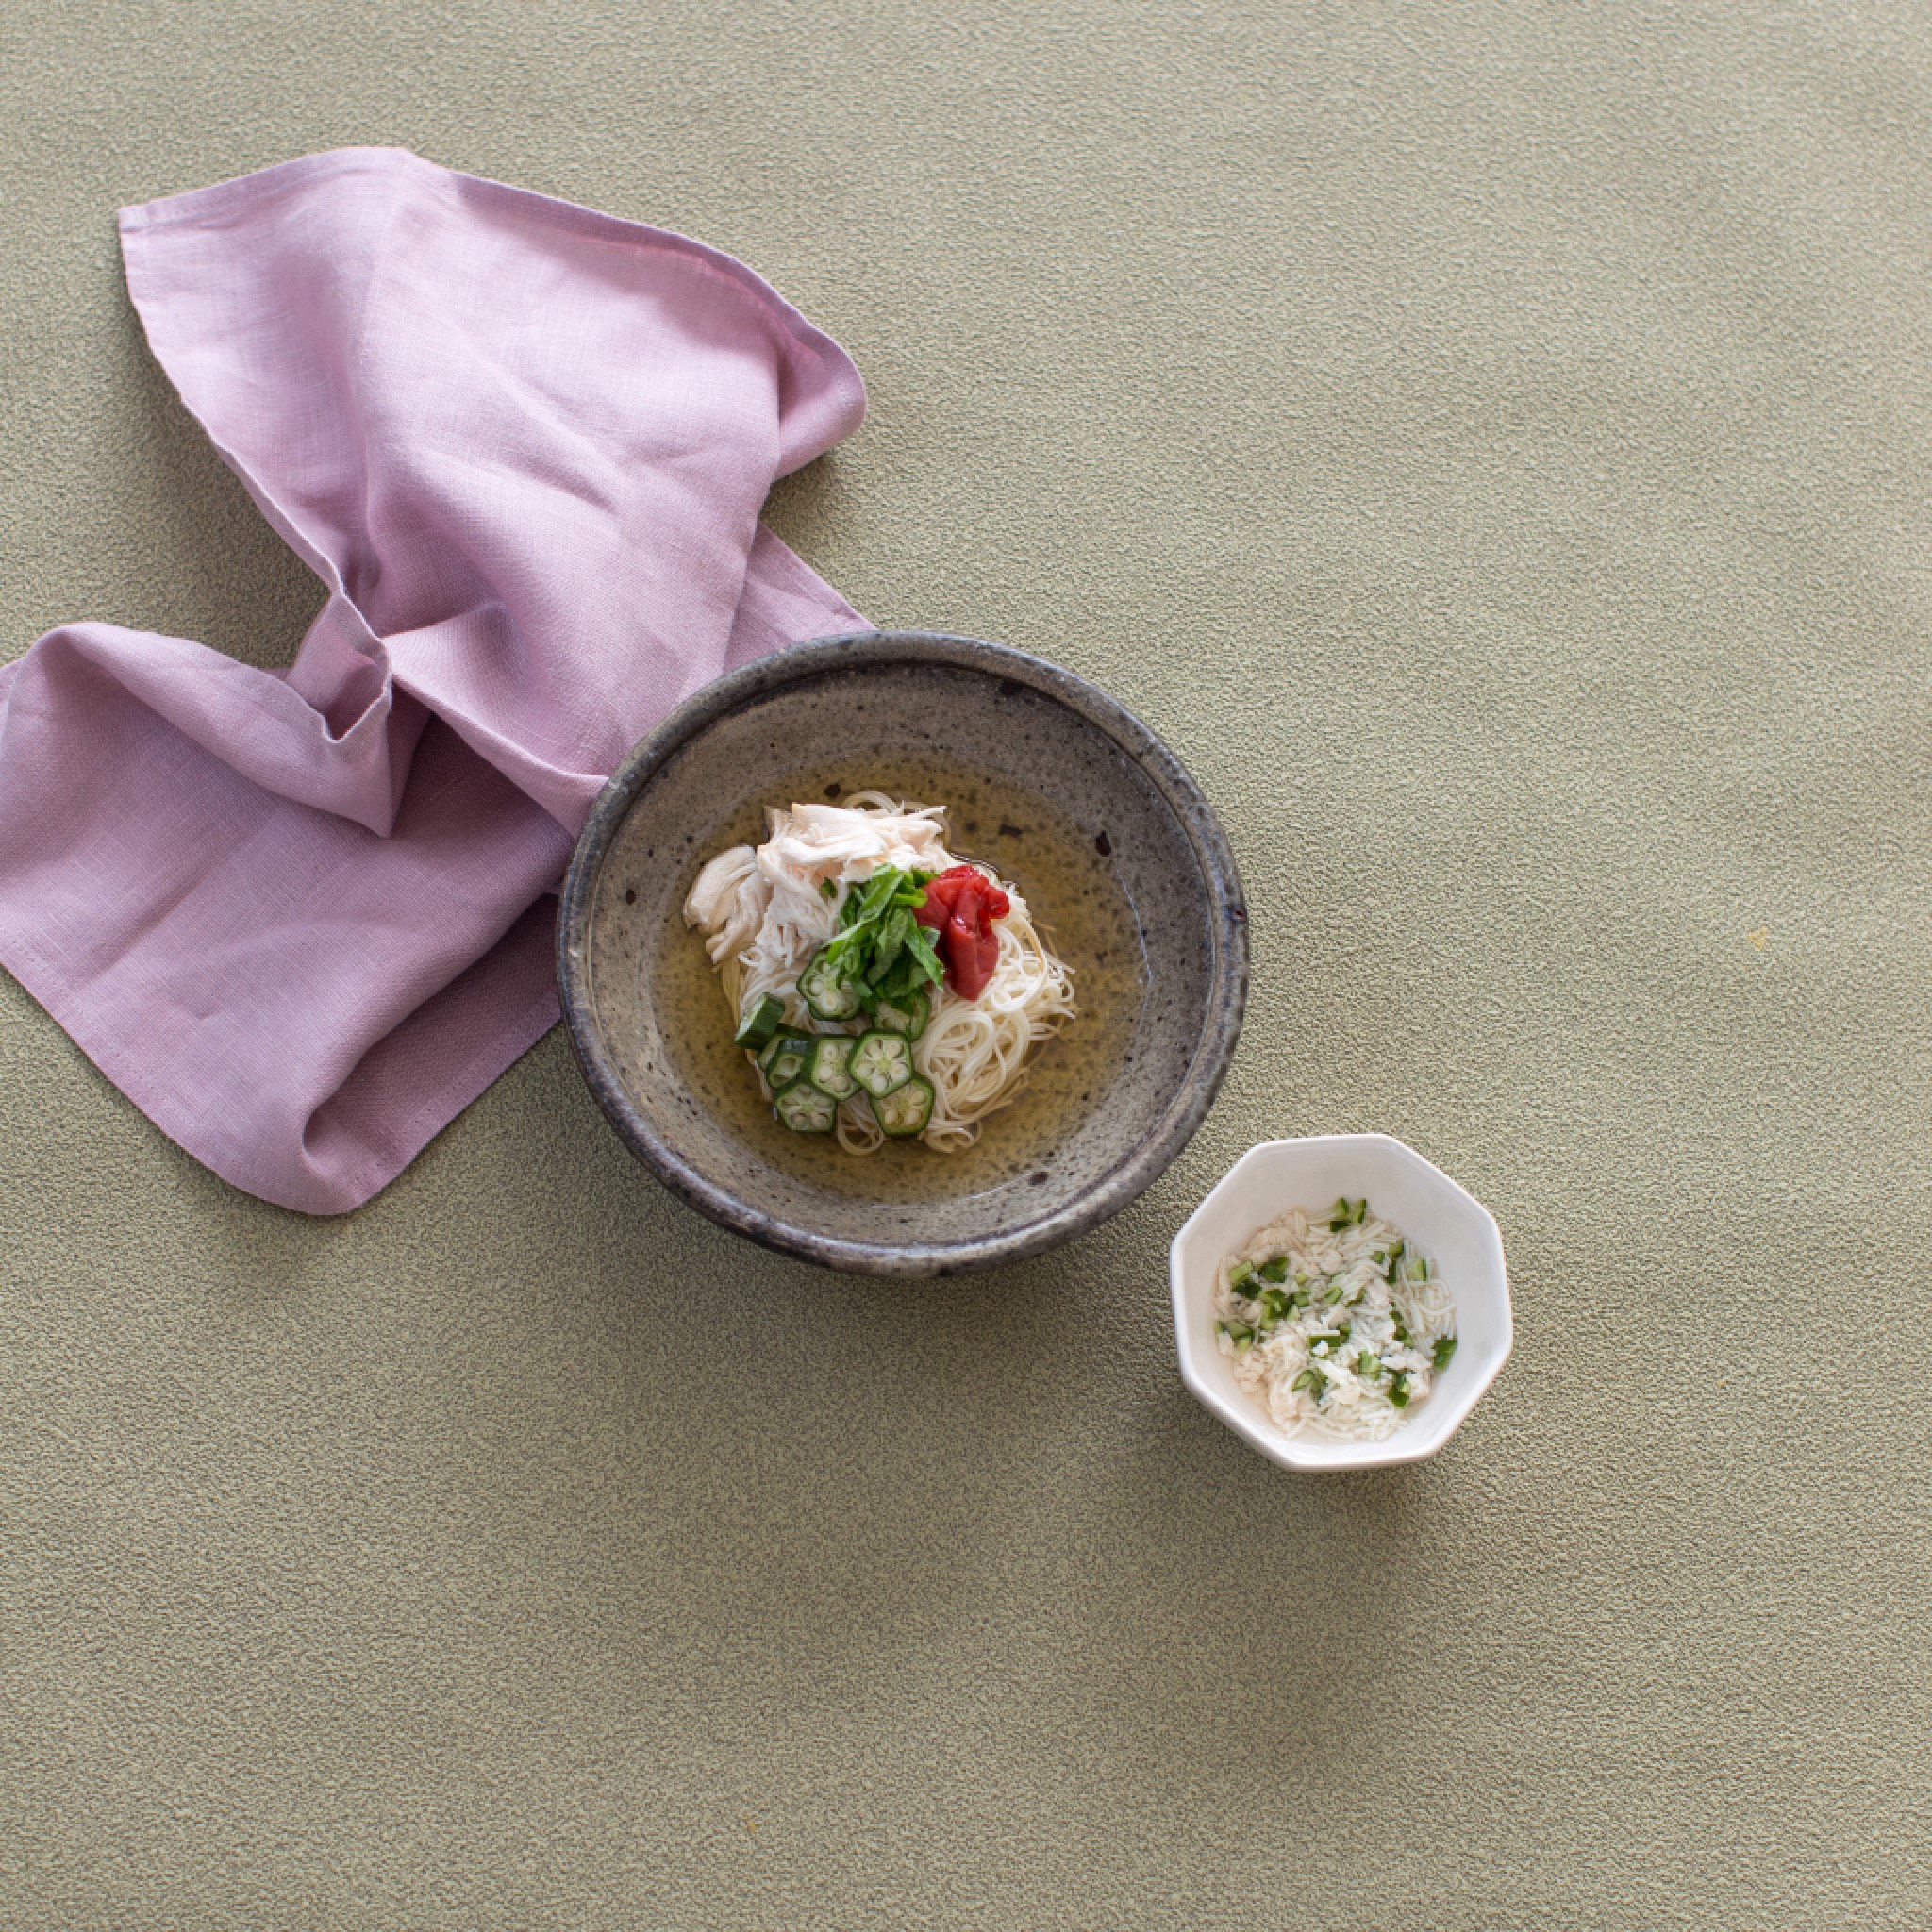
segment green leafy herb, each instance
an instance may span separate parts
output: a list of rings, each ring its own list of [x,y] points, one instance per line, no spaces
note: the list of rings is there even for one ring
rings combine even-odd
[[[849,887],[839,913],[839,930],[819,955],[822,971],[853,989],[869,1011],[881,1001],[901,1001],[928,985],[938,984],[944,975],[932,929],[920,925],[913,915],[924,903],[924,887],[932,874],[882,866],[864,881]]]

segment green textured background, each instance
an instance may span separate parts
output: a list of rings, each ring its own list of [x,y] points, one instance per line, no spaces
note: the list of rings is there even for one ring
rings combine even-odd
[[[818,1274],[743,1246],[672,1203],[608,1135],[554,1034],[358,1216],[308,1223],[229,1191],[153,1131],[8,979],[0,990],[0,1924],[11,1927],[1924,1927],[1932,1924],[1932,1436],[1927,1420],[1932,927],[1932,8],[1836,6],[844,4],[3,5],[0,32],[0,650],[80,616],[192,635],[260,663],[286,660],[317,600],[150,364],[119,280],[113,208],[341,142],[377,142],[693,233],[741,255],[854,351],[874,398],[861,434],[776,493],[773,522],[876,621],[1001,638],[1099,678],[1169,738],[1224,812],[1252,895],[1257,991],[1225,1094],[1190,1151],[1132,1212],[1059,1254],[987,1277],[909,1290]],[[1349,1127],[1403,1135],[1492,1207],[1515,1271],[1515,1360],[1437,1462],[1381,1475],[1298,1482],[1249,1453],[1180,1389],[1163,1296],[1167,1238],[1236,1152],[1257,1137]]]

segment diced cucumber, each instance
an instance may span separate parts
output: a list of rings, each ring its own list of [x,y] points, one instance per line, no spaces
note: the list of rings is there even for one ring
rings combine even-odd
[[[1446,1367],[1456,1352],[1457,1339],[1453,1335],[1443,1335],[1435,1340],[1432,1354],[1432,1364],[1435,1371],[1439,1373]]]
[[[778,1119],[792,1132],[804,1134],[823,1134],[832,1131],[837,1110],[837,1102],[806,1080],[797,1080],[778,1093],[774,1105]]]
[[[816,1089],[837,1101],[851,1097],[858,1090],[850,1071],[850,1061],[858,1041],[849,1036],[827,1036],[814,1041],[807,1076]]]
[[[891,1094],[913,1078],[913,1066],[910,1042],[905,1036],[873,1029],[859,1036],[850,1062],[850,1072],[855,1079],[875,1101]]]
[[[801,996],[815,1017],[826,1021],[842,1021],[856,1016],[862,1003],[862,986],[841,966],[827,958],[829,948],[822,947],[814,954],[800,975],[797,988]]]
[[[749,1012],[743,1016],[734,1037],[734,1046],[758,1052],[768,1045],[783,1021],[783,1006],[774,996],[768,993],[761,996]]]
[[[1229,1285],[1232,1293],[1252,1298],[1255,1291],[1256,1270],[1252,1263],[1244,1261],[1236,1264],[1230,1269]]]
[[[936,1101],[933,1084],[922,1076],[914,1075],[887,1095],[873,1097],[873,1111],[884,1132],[891,1137],[907,1137],[923,1132],[929,1121]]]
[[[902,1034],[909,1041],[917,1041],[924,1031],[929,1016],[929,1003],[924,993],[915,991],[895,999],[881,998],[874,1004],[872,1016],[874,1025],[881,1030]]]
[[[1274,1284],[1280,1284],[1286,1280],[1290,1264],[1287,1256],[1278,1256],[1261,1264],[1256,1271],[1262,1280]]]
[[[813,1048],[814,1041],[804,1035],[781,1033],[775,1035],[759,1057],[758,1063],[774,1095],[804,1077]]]

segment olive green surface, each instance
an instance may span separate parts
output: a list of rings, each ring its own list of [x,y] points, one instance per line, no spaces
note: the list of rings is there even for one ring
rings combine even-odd
[[[108,618],[284,662],[317,600],[150,364],[119,279],[112,209],[329,144],[376,142],[697,234],[745,258],[852,349],[873,391],[866,428],[776,494],[771,519],[876,623],[997,638],[1095,677],[1167,736],[1223,811],[1252,901],[1256,990],[1228,1087],[1189,1152],[1130,1212],[1066,1250],[988,1276],[920,1287],[840,1278],[762,1254],[673,1202],[617,1143],[553,1034],[360,1214],[307,1222],[230,1191],[163,1141],[9,980],[0,992],[0,1926],[65,1927],[1923,1927],[1932,1923],[1932,1434],[1925,1285],[1932,1242],[1932,8],[1554,5],[607,3],[3,5],[0,40],[0,641],[14,653],[60,620]],[[1183,1393],[1165,1309],[1167,1239],[1237,1151],[1262,1135],[1360,1128],[1401,1135],[1495,1211],[1514,1268],[1515,1358],[1439,1460],[1378,1475],[1299,1481],[1256,1457]]]

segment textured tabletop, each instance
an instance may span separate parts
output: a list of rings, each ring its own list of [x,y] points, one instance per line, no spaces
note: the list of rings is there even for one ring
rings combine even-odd
[[[749,1248],[675,1204],[611,1137],[554,1033],[358,1215],[306,1221],[231,1191],[155,1132],[9,979],[0,1009],[0,1926],[1035,1927],[1826,1928],[1932,1924],[1932,1464],[1926,1312],[1932,1120],[1932,8],[1259,5],[515,2],[48,8],[3,0],[0,32],[0,653],[65,620],[105,618],[285,663],[318,600],[150,362],[119,278],[113,210],[323,146],[375,142],[700,236],[744,258],[851,349],[872,390],[866,427],[776,492],[771,522],[876,622],[993,637],[1097,678],[1165,735],[1223,811],[1251,898],[1256,985],[1239,1058],[1205,1129],[1135,1208],[1058,1254],[983,1277],[911,1288],[821,1274]],[[1513,1266],[1515,1358],[1440,1459],[1383,1474],[1298,1481],[1250,1452],[1182,1391],[1166,1307],[1166,1241],[1236,1153],[1257,1137],[1371,1127],[1401,1135],[1494,1210]]]

